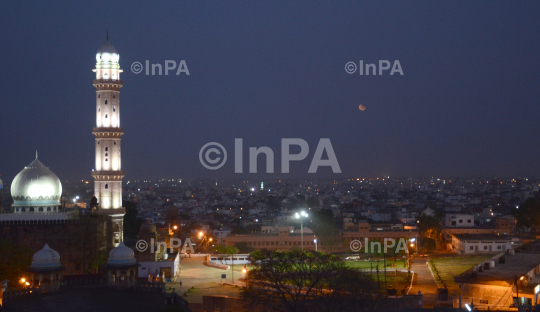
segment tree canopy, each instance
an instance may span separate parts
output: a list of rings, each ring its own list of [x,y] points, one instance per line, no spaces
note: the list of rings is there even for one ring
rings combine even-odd
[[[370,276],[360,270],[348,267],[339,257],[319,252],[294,250],[289,252],[283,252],[268,250],[259,250],[250,254],[251,267],[247,275],[247,286],[241,293],[246,302],[246,306],[249,310],[272,311],[362,311],[371,311],[374,300],[378,296],[375,292],[377,288]]]
[[[515,215],[518,227],[525,228],[529,228],[537,232],[540,227],[540,198],[538,194],[533,198],[529,198],[522,204],[517,208],[513,209],[514,215]]]

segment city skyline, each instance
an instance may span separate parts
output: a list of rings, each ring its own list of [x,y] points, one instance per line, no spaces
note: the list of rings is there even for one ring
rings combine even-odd
[[[90,85],[96,52],[105,42],[106,29],[120,54],[120,67],[124,70],[123,127],[130,130],[123,139],[125,180],[171,178],[200,179],[224,179],[330,178],[392,176],[472,176],[531,177],[540,175],[534,159],[540,151],[534,125],[540,94],[537,69],[540,65],[535,14],[539,8],[534,2],[527,8],[504,3],[482,5],[456,1],[449,7],[439,3],[420,6],[372,4],[249,4],[211,4],[203,8],[180,2],[153,25],[143,12],[155,12],[149,4],[134,8],[111,3],[111,10],[82,16],[79,20],[53,18],[54,23],[44,22],[54,14],[46,4],[34,4],[36,10],[25,10],[23,5],[3,3],[2,10],[14,12],[0,22],[8,31],[0,34],[7,56],[0,61],[4,74],[0,79],[6,114],[0,126],[3,136],[1,177],[6,184],[31,161],[37,148],[44,163],[63,180],[89,180],[94,157],[91,132],[95,92]],[[248,157],[248,147],[268,146],[275,151],[275,168],[280,168],[280,143],[282,138],[300,138],[309,143],[310,153],[304,161],[291,164],[291,174],[263,174],[264,157],[259,157],[259,174],[249,174],[244,160],[244,174],[235,174],[232,157],[220,170],[209,171],[199,163],[199,149],[208,142],[220,142],[232,155],[235,138],[244,138],[244,158]],[[316,174],[306,174],[319,138],[330,138],[342,172],[337,174],[321,167]],[[379,60],[399,60],[404,75],[370,75],[348,74],[344,68],[348,61],[379,64]],[[166,60],[185,61],[190,74],[150,75],[134,73],[130,68],[134,62],[146,63],[166,66]],[[100,2],[88,7],[70,6],[64,10],[98,12]],[[18,49],[22,37],[32,49]],[[373,19],[367,12],[377,13],[381,18]],[[433,27],[418,29],[426,23]],[[439,13],[442,6],[450,11]]]

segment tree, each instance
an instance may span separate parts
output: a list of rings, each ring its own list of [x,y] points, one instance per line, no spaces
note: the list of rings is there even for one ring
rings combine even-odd
[[[421,239],[420,246],[421,249],[425,249],[427,253],[428,252],[433,252],[436,248],[436,242],[435,240],[430,238],[425,237]]]
[[[370,276],[357,269],[348,267],[339,257],[320,252],[295,250],[288,252],[283,252],[268,250],[259,250],[250,254],[251,267],[247,275],[247,286],[242,292],[242,296],[249,310],[272,311],[328,311],[373,311],[373,303],[377,296],[375,283]]]
[[[418,225],[419,231],[420,236],[423,237],[430,238],[435,240],[439,240],[442,228],[440,218],[438,215],[434,216],[429,216],[425,214],[422,214],[419,219]]]
[[[513,209],[513,212],[516,218],[517,226],[521,228],[527,228],[531,229],[536,232],[540,227],[540,196],[537,195],[533,198],[529,198],[522,204],[517,208]]]
[[[342,236],[334,221],[334,216],[332,210],[328,209],[321,209],[321,210],[313,212],[313,221],[312,223],[314,228],[312,229],[324,247],[325,252],[330,252],[335,251],[332,249],[341,249],[343,241]]]
[[[138,213],[136,205],[132,202],[124,201],[123,204],[126,210],[126,214],[124,215],[124,219],[123,228],[125,237],[134,238],[136,237],[138,233],[140,228],[144,222],[142,219],[138,219],[137,216]]]

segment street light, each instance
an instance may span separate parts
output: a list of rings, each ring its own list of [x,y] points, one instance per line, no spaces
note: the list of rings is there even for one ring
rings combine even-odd
[[[176,226],[175,224],[173,227],[174,230],[177,230],[178,228],[177,224]]]
[[[317,248],[317,240],[315,237],[314,242],[316,247],[316,251],[318,251]]]
[[[303,218],[307,218],[308,216],[308,215],[305,211],[301,211],[299,215],[299,213],[295,213],[295,216],[296,218],[301,220],[301,243],[302,253],[303,251]]]

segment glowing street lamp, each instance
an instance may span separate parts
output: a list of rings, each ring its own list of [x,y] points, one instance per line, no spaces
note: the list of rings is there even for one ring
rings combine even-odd
[[[173,227],[174,230],[177,230],[178,228],[177,224],[176,226],[175,224]]]
[[[316,251],[318,251],[317,248],[317,240],[315,237],[314,242],[316,247]]]
[[[296,218],[301,220],[301,247],[303,253],[303,218],[307,218],[308,216],[308,214],[304,211],[299,212],[301,213],[295,213],[295,216]]]

